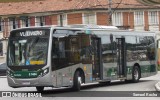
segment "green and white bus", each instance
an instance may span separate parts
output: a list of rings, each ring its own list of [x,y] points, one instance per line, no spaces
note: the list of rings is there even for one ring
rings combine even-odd
[[[14,88],[21,87],[36,87],[37,91],[43,91],[45,87],[70,87],[75,90],[79,90],[82,84],[97,82],[103,83],[106,82],[110,82],[113,80],[130,80],[134,82],[138,82],[140,78],[149,76],[157,74],[157,51],[156,34],[152,32],[139,32],[123,30],[119,30],[114,27],[92,27],[84,25],[80,26],[80,27],[72,25],[74,26],[62,27],[57,27],[53,26],[49,27],[38,27],[24,28],[18,29],[11,31],[8,43],[7,60],[7,77],[9,86]]]

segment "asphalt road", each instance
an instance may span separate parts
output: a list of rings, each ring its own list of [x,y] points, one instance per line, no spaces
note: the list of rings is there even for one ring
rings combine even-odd
[[[43,97],[117,97],[122,97],[124,96],[129,97],[133,97],[133,93],[138,93],[136,94],[143,93],[150,93],[150,91],[152,91],[156,94],[160,95],[160,93],[156,92],[154,85],[160,80],[160,73],[159,71],[157,75],[145,78],[142,78],[139,83],[126,83],[122,81],[114,81],[110,84],[104,85],[98,83],[90,84],[89,84],[82,86],[82,88],[80,92],[74,92],[70,90],[72,89],[66,88],[55,89],[53,88],[45,88],[45,90],[42,94]],[[16,88],[12,88],[8,86],[7,81],[8,80],[4,77],[1,77],[0,80],[0,91],[20,91],[33,92],[35,93],[36,91],[37,90],[33,87]],[[100,94],[102,95],[99,95]]]

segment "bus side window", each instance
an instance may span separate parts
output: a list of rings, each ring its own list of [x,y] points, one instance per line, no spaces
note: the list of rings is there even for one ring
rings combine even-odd
[[[66,50],[65,52],[66,47],[65,45],[66,39],[64,38],[58,38],[60,39],[56,38],[53,38],[52,49],[52,61],[53,65],[57,68],[55,69],[60,69],[66,66],[67,64]]]
[[[155,60],[156,59],[155,56],[156,58],[155,53],[155,42],[153,41],[155,41],[153,37],[149,36],[151,37],[147,37],[148,42],[147,43],[147,55],[149,60]]]
[[[92,59],[92,54],[93,50],[91,46],[87,46],[89,47],[85,47],[81,49],[81,55],[82,63],[87,64],[87,63],[91,63]]]
[[[58,42],[55,38],[53,41],[54,41],[52,44],[52,51],[53,55],[52,53],[52,58],[58,58]]]
[[[57,38],[53,38],[52,43],[52,59],[51,57],[52,61],[52,71],[56,70],[56,66],[58,65],[58,55],[59,57],[58,52],[58,39]]]
[[[91,64],[92,62],[92,57],[93,49],[90,43],[91,42],[90,37],[90,35],[82,34],[81,35],[81,49],[80,56],[82,57],[80,57],[83,64]]]
[[[125,59],[129,62],[137,60],[137,55],[135,46],[136,44],[136,38],[137,40],[136,36],[125,36],[126,46],[127,51],[126,49],[127,59]]]
[[[144,61],[148,60],[147,51],[147,46],[148,48],[147,42],[148,40],[146,36],[141,36],[137,37],[137,46],[136,46],[138,57],[140,61]]]
[[[116,49],[116,44],[114,35],[113,38],[112,42],[109,35],[104,35],[106,36],[101,36],[102,42],[102,61],[105,63],[112,63],[116,61],[116,51],[115,53]]]

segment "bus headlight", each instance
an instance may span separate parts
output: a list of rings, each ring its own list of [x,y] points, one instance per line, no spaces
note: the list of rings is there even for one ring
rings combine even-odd
[[[49,70],[49,68],[45,68],[47,69],[42,70],[40,74],[41,77],[46,76],[44,75],[48,74]]]
[[[47,74],[49,70],[48,69],[48,68],[44,70],[43,73],[43,74]]]

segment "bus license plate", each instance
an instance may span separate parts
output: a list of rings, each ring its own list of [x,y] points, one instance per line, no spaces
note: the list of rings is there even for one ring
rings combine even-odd
[[[26,85],[30,85],[30,82],[24,82],[21,84]]]

